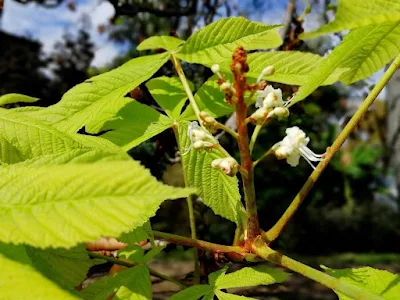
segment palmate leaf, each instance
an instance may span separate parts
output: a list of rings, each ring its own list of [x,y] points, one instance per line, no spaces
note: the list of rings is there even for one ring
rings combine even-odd
[[[33,161],[38,161],[44,163],[48,160],[54,163],[64,163],[68,161],[82,161],[84,155],[88,161],[94,161],[103,157],[101,156],[123,159],[128,159],[127,155],[122,153],[120,149],[111,143],[101,138],[76,134],[68,134],[60,131],[28,116],[23,113],[18,113],[13,110],[0,109],[0,163],[5,164],[12,164],[29,160],[33,163]]]
[[[243,296],[233,294],[229,294],[221,291],[216,289],[215,294],[219,300],[246,300],[244,299],[252,300],[256,300],[255,298],[251,298]]]
[[[31,103],[35,102],[39,100],[39,98],[32,97],[21,94],[11,93],[12,94],[8,94],[0,96],[0,106],[2,106],[8,104],[16,103],[20,102],[27,103]]]
[[[307,80],[310,73],[312,72],[322,59],[319,55],[296,51],[277,51],[275,52],[265,52],[253,53],[248,55],[249,72],[246,74],[249,78],[249,82],[252,83],[256,80],[264,68],[271,65],[276,69],[273,75],[265,76],[262,78],[268,81],[277,82],[292,85],[303,85]],[[342,69],[338,69],[325,80],[322,85],[329,85],[338,80],[341,74],[348,69],[344,68]]]
[[[346,36],[340,45],[331,52],[332,53],[320,61],[320,62],[310,74],[305,84],[301,87],[292,101],[291,105],[303,99],[313,92],[318,87],[322,85],[327,78],[339,68],[349,68],[349,70],[340,76],[340,80],[348,84],[367,77],[380,69],[396,55],[400,52],[400,21],[398,22],[389,22],[378,25],[372,25],[353,30]]]
[[[81,292],[82,299],[95,300],[103,300],[108,299],[113,295],[112,299],[135,300],[152,300],[152,291],[149,270],[143,265],[137,265],[137,266],[124,270],[112,276],[97,281],[92,284]]]
[[[201,297],[209,293],[213,293],[213,287],[209,285],[203,284],[199,285],[195,285],[185,289],[173,295],[168,299],[173,300],[197,300]]]
[[[261,265],[262,266],[250,267],[246,267],[234,272],[227,274],[224,273],[219,276],[216,279],[214,284],[216,288],[221,289],[234,288],[245,287],[249,287],[261,285],[268,285],[276,283],[280,283],[286,280],[289,275],[288,273]]]
[[[214,75],[205,82],[199,89],[194,96],[195,99],[200,111],[208,112],[212,117],[220,117],[234,112],[233,107],[224,101],[224,94],[221,90],[219,85],[217,82],[218,76]],[[193,109],[190,104],[180,117],[181,120],[195,120],[196,116]]]
[[[71,164],[33,167],[27,166],[12,166],[0,168],[0,241],[17,244],[23,243],[36,247],[71,247],[79,243],[96,240],[99,236],[116,236],[142,225],[154,215],[159,206],[164,200],[186,197],[195,192],[193,189],[185,189],[166,186],[156,181],[137,161],[107,161],[93,164]]]
[[[0,254],[14,261],[30,266],[50,280],[55,282],[61,287],[67,290],[73,291],[76,287],[82,283],[85,278],[90,267],[101,262],[100,260],[89,258],[88,254],[83,244],[77,246],[70,249],[65,249],[61,248],[55,249],[41,249],[20,245],[13,245],[0,243]]]
[[[137,50],[141,51],[144,50],[164,49],[169,51],[173,51],[174,50],[184,43],[186,41],[170,36],[153,36],[146,39],[137,46]]]
[[[234,49],[239,46],[243,46],[246,50],[265,49],[278,47],[282,42],[277,30],[281,25],[266,25],[262,23],[254,22],[248,20],[242,17],[231,17],[229,18],[223,18],[199,30],[190,37],[176,53],[176,56],[188,62],[194,63],[198,63],[209,66],[227,59],[231,57]]]
[[[335,16],[335,20],[318,28],[315,32],[307,32],[300,35],[300,38],[305,39],[312,38],[324,34],[341,31],[343,30],[356,28],[373,24],[381,24],[390,21],[396,22],[400,20],[400,2],[396,0],[338,0],[338,8]]]
[[[53,124],[58,129],[67,132],[76,132],[81,128],[87,124],[94,121],[104,110],[107,110],[109,105],[123,97],[143,82],[150,78],[169,58],[169,53],[163,53],[154,55],[138,57],[113,70],[97,76],[95,76],[69,90],[62,98],[60,102],[43,110],[35,112],[29,112],[30,116],[37,118],[49,124]]]
[[[104,123],[99,131],[107,131],[101,137],[110,141],[116,145],[120,146],[124,150],[128,150],[134,147],[169,128],[173,125],[173,120],[160,113],[148,106],[140,103],[135,100],[133,101],[127,98],[126,105],[116,113],[114,118]]]
[[[164,76],[152,79],[146,83],[146,85],[153,97],[160,106],[170,118],[174,119],[178,119],[182,111],[182,109],[188,97],[186,93],[180,80],[176,77],[169,77]],[[188,82],[191,88],[192,92],[195,86],[190,82]]]
[[[244,213],[244,209],[238,188],[238,179],[235,177],[229,177],[219,170],[211,168],[211,163],[214,159],[226,157],[226,154],[220,148],[216,148],[209,151],[197,151],[193,149],[187,154],[182,156],[182,161],[184,169],[184,174],[188,182],[189,186],[198,188],[201,197],[204,204],[210,207],[216,214],[221,216],[238,224]],[[179,139],[179,145],[180,149],[187,149],[191,143],[187,133],[189,122],[183,121],[178,125]]]
[[[383,270],[374,269],[369,267],[346,269],[339,269],[337,270],[323,267],[327,273],[335,277],[357,286],[381,297],[386,300],[395,300],[399,299],[400,291],[400,279],[399,275],[393,274],[387,271]],[[352,299],[335,291],[338,295],[340,300],[350,300]]]
[[[56,284],[38,272],[31,266],[11,259],[0,254],[0,264],[1,268],[0,277],[0,294],[2,299],[36,299],[51,300],[55,299],[70,300],[79,299],[61,288]]]

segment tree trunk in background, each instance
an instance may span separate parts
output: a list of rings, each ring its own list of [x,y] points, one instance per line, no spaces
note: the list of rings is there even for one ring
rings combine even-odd
[[[400,187],[400,73],[398,70],[393,76],[386,88],[387,92],[386,98],[387,100],[387,135],[386,137],[388,153],[388,165],[392,174],[395,176],[397,191],[399,191]],[[397,192],[397,197],[399,197],[399,193]]]

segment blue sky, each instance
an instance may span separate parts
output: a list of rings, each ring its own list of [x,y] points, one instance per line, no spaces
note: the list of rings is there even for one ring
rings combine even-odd
[[[64,33],[69,33],[74,34],[81,28],[84,17],[90,20],[91,25],[89,30],[91,37],[95,44],[95,57],[91,65],[97,67],[101,67],[112,61],[119,54],[124,51],[123,48],[108,40],[107,34],[99,34],[96,28],[100,25],[107,25],[109,20],[114,14],[114,8],[108,1],[96,0],[75,0],[76,11],[71,11],[66,5],[71,1],[66,1],[57,8],[47,9],[33,3],[25,5],[23,5],[11,0],[5,0],[4,8],[0,26],[3,31],[37,40],[43,44],[43,50],[47,52],[51,51],[55,42],[61,40]],[[241,1],[243,0],[231,0],[232,4],[239,8],[239,11],[247,11],[247,17],[254,20],[272,24],[281,23],[284,18],[287,0],[258,0],[259,6],[256,8],[249,4],[254,0]],[[300,0],[298,5],[303,5]]]

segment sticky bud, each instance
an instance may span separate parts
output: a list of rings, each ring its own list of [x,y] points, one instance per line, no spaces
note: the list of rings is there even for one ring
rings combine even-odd
[[[212,65],[211,69],[213,73],[216,73],[220,71],[220,67],[219,64],[216,64]]]

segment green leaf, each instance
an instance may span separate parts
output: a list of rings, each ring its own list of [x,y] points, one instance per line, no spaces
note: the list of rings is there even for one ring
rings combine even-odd
[[[122,242],[129,244],[134,244],[143,241],[147,239],[152,238],[152,231],[151,227],[150,222],[146,222],[143,226],[137,227],[131,231],[122,233],[118,238],[119,241]]]
[[[130,245],[118,251],[118,256],[121,258],[127,259],[132,261],[137,264],[144,264],[144,250],[141,246],[137,245]]]
[[[103,110],[107,110],[110,103],[114,102],[123,97],[143,82],[150,78],[169,58],[169,53],[163,53],[154,55],[138,57],[113,70],[91,78],[69,90],[58,103],[34,114],[35,118],[41,119],[53,125],[58,129],[67,132],[76,132],[85,125],[96,119],[97,115],[101,114]]]
[[[173,125],[173,120],[161,114],[148,106],[135,101],[129,101],[117,114],[114,120],[107,121],[100,130],[103,131],[108,131],[100,136],[119,146],[126,151],[136,146],[145,141],[169,128]]]
[[[147,263],[149,262],[156,256],[164,250],[166,246],[158,246],[156,245],[149,251],[145,254],[144,259],[145,263]]]
[[[250,69],[247,75],[250,78],[249,83],[255,82],[258,77],[264,68],[271,65],[276,69],[273,75],[266,76],[262,77],[269,82],[278,82],[290,85],[303,85],[307,80],[309,75],[323,58],[318,55],[304,52],[294,51],[277,51],[275,52],[261,52],[249,54],[247,61]],[[337,81],[339,77],[346,69],[340,69],[323,83],[323,85],[329,85]],[[229,66],[230,62],[226,62],[220,68],[229,72]]]
[[[194,96],[200,111],[204,111],[208,113],[214,117],[220,117],[234,112],[233,107],[224,101],[224,93],[220,90],[220,86],[217,82],[218,76],[214,75],[205,82],[199,89]],[[195,120],[196,118],[194,111],[190,104],[182,114],[180,118],[182,120]]]
[[[73,289],[83,282],[91,266],[99,263],[99,260],[90,259],[85,248],[85,245],[82,244],[70,249],[57,248],[59,249],[41,249],[25,246],[27,254],[31,260],[34,267],[49,279],[54,281],[66,289]]]
[[[215,286],[216,283],[218,279],[225,275],[226,271],[228,270],[228,266],[225,266],[225,267],[217,271],[213,272],[208,275],[208,282],[211,286]]]
[[[335,16],[335,20],[318,28],[319,29],[313,32],[308,32],[300,35],[300,38],[304,39],[313,38],[320,35],[350,29],[356,28],[373,24],[381,24],[390,21],[396,22],[400,20],[400,2],[391,0],[338,0],[338,8]]]
[[[284,272],[277,269],[269,268],[265,266],[258,266],[254,267],[246,267],[234,272],[228,274],[224,274],[216,279],[215,283],[215,287],[219,289],[235,288],[244,287],[248,287],[262,285],[268,285],[285,281],[289,274]]]
[[[231,294],[226,293],[219,290],[216,290],[215,293],[219,300],[239,300],[250,299],[257,300],[254,298],[250,298],[248,297]]]
[[[0,294],[2,299],[41,299],[45,300],[62,299],[69,300],[78,299],[78,298],[61,289],[60,287],[35,270],[32,266],[19,262],[15,261],[0,254],[0,264],[1,268],[0,277]]]
[[[77,149],[85,147],[69,136],[53,128],[47,126],[42,123],[28,117],[23,114],[14,112],[11,110],[6,110],[0,109],[0,126],[1,130],[0,137],[0,163],[11,164],[33,158],[37,156],[48,154],[55,154],[67,151],[73,148]]]
[[[202,300],[212,300],[214,299],[214,295],[215,295],[214,291],[212,291],[208,293],[203,296]]]
[[[139,265],[120,272],[111,277],[104,278],[95,282],[81,292],[82,299],[95,300],[104,300],[115,294],[111,299],[136,300],[152,300],[152,292],[150,276],[148,269],[143,265]]]
[[[119,157],[119,159],[128,158],[118,147],[109,142],[97,137],[86,136],[77,134],[68,134],[57,130],[49,126],[22,113],[18,113],[11,110],[0,109],[0,128],[2,128],[0,135],[0,163],[5,164],[12,164],[29,160],[32,160],[31,163],[38,162],[45,163],[47,160],[60,163],[75,160],[81,160],[83,159],[75,156],[85,156],[88,161],[93,161],[102,158],[102,155],[106,156]],[[95,148],[100,150],[92,152]]]
[[[367,77],[380,69],[396,55],[400,52],[400,22],[397,23],[389,22],[379,25],[372,25],[353,30],[347,35],[339,46],[333,50],[331,54],[320,61],[320,62],[310,74],[305,84],[301,87],[292,101],[291,105],[305,98],[326,81],[330,75],[340,68],[349,68],[349,70],[340,76],[340,80],[348,84]]]
[[[211,168],[211,163],[214,159],[227,157],[219,146],[209,151],[197,151],[192,149],[187,155],[182,156],[182,161],[184,169],[184,174],[188,182],[189,186],[195,187],[199,189],[202,201],[208,206],[217,214],[238,224],[244,212],[244,208],[241,199],[238,187],[238,181],[236,177],[232,177],[225,175],[222,171]],[[189,122],[183,121],[178,125],[179,139],[179,145],[180,149],[187,149],[191,143],[187,133]]]
[[[178,119],[181,113],[183,107],[188,97],[186,93],[180,80],[176,77],[168,77],[164,76],[162,77],[154,78],[146,83],[146,85],[153,97],[159,105],[163,108],[167,115],[173,119]],[[193,92],[194,87],[193,84],[189,82],[190,87]]]
[[[142,42],[137,46],[137,50],[141,51],[143,50],[164,49],[169,51],[173,51],[174,50],[184,43],[186,41],[170,36],[153,36],[149,38],[148,38]]]
[[[400,279],[399,275],[396,275],[384,270],[379,270],[368,267],[359,268],[343,269],[334,270],[329,268],[323,267],[327,273],[335,277],[357,286],[372,293],[380,296],[384,299],[389,300],[395,300],[399,299],[400,291]],[[340,300],[349,300],[352,299],[339,293],[335,291],[338,295]]]
[[[39,248],[52,247],[72,247],[78,243],[92,241],[101,236],[117,236],[125,232],[142,225],[153,216],[161,203],[167,199],[173,199],[186,197],[193,193],[194,189],[185,189],[166,186],[156,181],[137,161],[107,161],[93,164],[74,164],[32,167],[26,166],[12,166],[0,168],[0,241],[17,244],[25,243]]]
[[[33,103],[39,100],[39,98],[32,97],[21,94],[13,93],[9,94],[8,94],[0,96],[0,106],[2,106],[8,104],[23,102],[24,103]]]
[[[196,300],[205,295],[213,291],[213,288],[209,285],[202,284],[200,285],[195,285],[185,289],[173,295],[168,299],[170,300]]]
[[[265,49],[277,47],[283,43],[277,30],[281,25],[266,25],[262,23],[250,21],[242,17],[231,17],[229,18],[223,18],[199,30],[190,37],[177,52],[176,56],[188,62],[194,63],[198,63],[209,66],[222,61],[231,57],[236,47],[243,46],[246,50]]]

